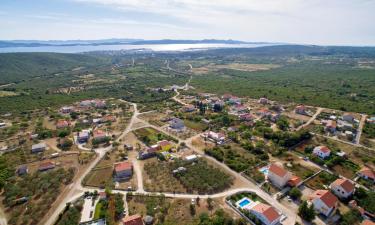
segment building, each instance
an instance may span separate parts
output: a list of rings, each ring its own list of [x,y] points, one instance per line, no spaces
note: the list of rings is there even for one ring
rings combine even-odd
[[[107,195],[105,191],[101,191],[97,194],[99,195],[99,200],[106,200],[107,199]]]
[[[299,105],[295,108],[295,112],[296,114],[307,115],[306,108],[304,105]]]
[[[363,167],[358,173],[359,176],[364,179],[371,181],[375,183],[375,175],[374,171],[370,168],[366,167]]]
[[[269,110],[265,108],[261,108],[263,109],[260,109],[255,113],[262,118],[271,116],[272,114],[273,113]]]
[[[245,113],[240,115],[239,114],[239,119],[242,121],[251,121],[255,118],[249,113]]]
[[[195,106],[193,105],[186,105],[182,107],[182,111],[185,112],[194,112],[195,110]]]
[[[62,129],[66,128],[70,126],[70,122],[66,120],[58,120],[56,124],[56,128],[58,129]]]
[[[87,142],[90,136],[90,134],[88,130],[83,130],[77,133],[77,140],[79,143],[83,143]]]
[[[36,153],[43,152],[45,151],[47,146],[46,145],[45,143],[40,143],[32,145],[31,152],[32,153]]]
[[[309,200],[313,205],[315,210],[324,215],[327,217],[336,209],[338,204],[338,200],[337,197],[328,190],[316,190],[314,193],[309,196]]]
[[[337,122],[333,120],[327,120],[325,123],[325,130],[329,132],[334,133],[336,132],[337,124]]]
[[[43,162],[40,164],[38,169],[40,172],[48,170],[55,168],[55,163],[51,161],[46,161],[44,162]]]
[[[225,143],[225,135],[221,133],[217,133],[212,131],[208,131],[201,135],[204,138],[206,138],[213,142],[218,143],[216,144],[221,144]]]
[[[28,173],[28,169],[27,165],[24,165],[20,166],[17,170],[17,175],[21,176],[27,174]]]
[[[115,180],[117,181],[130,179],[132,177],[133,171],[133,166],[131,162],[122,162],[114,164],[114,172]]]
[[[74,111],[74,107],[70,106],[64,106],[60,108],[60,112],[64,114],[68,114]]]
[[[172,129],[179,131],[183,131],[185,128],[185,126],[183,120],[182,120],[178,118],[173,118],[169,123],[169,127]]]
[[[343,120],[347,122],[352,123],[354,122],[355,118],[352,114],[347,113],[343,115],[342,118]]]
[[[142,218],[140,215],[136,214],[137,215],[127,216],[122,220],[123,225],[144,225]]]
[[[191,161],[189,162],[196,161],[198,158],[198,156],[194,154],[192,155],[186,156],[185,159],[187,161]]]
[[[259,99],[258,102],[258,103],[263,104],[268,104],[269,100],[266,98],[263,97]]]
[[[283,188],[292,177],[292,175],[291,173],[280,166],[276,164],[271,164],[268,171],[267,177],[270,182],[279,188]]]
[[[250,212],[258,218],[263,224],[268,225],[274,225],[279,223],[280,221],[281,216],[280,215],[272,206],[262,203],[259,203],[250,209]]]
[[[151,158],[156,156],[157,152],[160,150],[160,146],[156,145],[149,147],[144,151],[140,151],[138,155],[138,159],[144,160],[145,159]]]
[[[170,151],[172,148],[172,144],[167,140],[164,140],[157,142],[157,145],[160,146],[160,150],[163,151]]]
[[[101,130],[95,130],[93,133],[93,139],[96,141],[103,141],[105,140],[107,136],[105,132]]]
[[[334,194],[340,198],[341,198],[345,199],[349,197],[353,194],[355,190],[355,186],[352,182],[347,179],[344,179],[340,178],[331,183],[330,188],[333,192]]]
[[[302,181],[300,177],[293,175],[288,182],[287,181],[288,186],[293,187],[297,187],[301,185],[302,183]]]
[[[325,146],[318,146],[313,149],[313,154],[314,154],[319,157],[323,159],[327,158],[328,157],[329,157],[331,152],[329,148]]]

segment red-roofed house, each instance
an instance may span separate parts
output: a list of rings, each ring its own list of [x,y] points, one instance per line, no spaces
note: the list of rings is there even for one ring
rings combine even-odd
[[[331,152],[329,148],[325,146],[318,146],[313,149],[313,154],[314,154],[323,159],[327,158],[328,157],[329,157]]]
[[[266,225],[274,225],[279,223],[280,221],[281,216],[280,215],[273,207],[263,203],[258,203],[258,204],[251,208],[250,211],[253,214]]]
[[[369,180],[373,182],[375,182],[375,174],[373,170],[367,167],[363,167],[358,173],[359,176],[364,179]]]
[[[172,144],[168,141],[167,140],[163,140],[156,143],[158,144],[156,145],[160,146],[162,152],[163,151],[168,151],[172,148]]]
[[[114,170],[115,180],[119,181],[120,180],[125,180],[131,178],[131,177],[133,173],[133,167],[131,162],[121,162],[114,164]]]
[[[342,198],[347,198],[353,194],[355,190],[355,185],[347,179],[340,179],[342,178],[335,180],[332,184],[331,182],[330,188],[333,192],[335,194],[339,197]]]
[[[44,161],[46,162],[42,162],[39,166],[38,170],[40,171],[44,171],[49,170],[55,168],[55,163],[54,163],[51,161]]]
[[[59,120],[58,120],[56,124],[56,128],[58,129],[62,129],[66,128],[70,126],[70,122],[66,120],[61,120],[63,119]]]
[[[328,217],[336,208],[338,203],[338,201],[337,197],[328,190],[316,190],[313,194],[309,196],[309,200],[313,205],[315,209],[316,210],[320,213]]]
[[[257,101],[261,104],[268,104],[269,100],[266,98],[263,97],[261,98]]]
[[[268,180],[269,180],[276,186],[280,188],[284,187],[290,179],[291,179],[292,175],[289,171],[285,170],[283,167],[276,164],[271,164],[271,165],[269,168],[267,176]]]
[[[295,109],[295,113],[297,114],[306,115],[307,114],[306,111],[306,107],[303,105],[298,105]]]
[[[128,216],[126,217],[122,220],[123,224],[124,225],[144,225],[142,218],[140,215],[136,214],[137,215]]]
[[[107,137],[106,132],[105,132],[102,130],[97,130],[93,131],[93,139],[97,141],[101,141],[105,139]]]
[[[337,126],[337,122],[333,120],[330,120],[326,121],[325,127],[326,131],[333,133],[337,132],[336,131]]]

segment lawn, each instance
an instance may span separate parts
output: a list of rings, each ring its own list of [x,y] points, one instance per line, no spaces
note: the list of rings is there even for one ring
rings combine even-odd
[[[86,186],[98,187],[102,188],[106,186],[107,185],[112,184],[112,176],[113,170],[112,166],[106,166],[108,167],[95,168],[91,171],[90,172],[84,180],[83,183]]]
[[[182,193],[191,193],[210,194],[222,191],[230,187],[233,181],[233,178],[219,169],[210,165],[203,159],[200,159],[193,163],[176,159],[174,162],[150,162],[145,164],[144,169],[146,173],[145,186],[148,191],[156,191]],[[172,171],[180,167],[185,167],[186,171],[173,175]]]
[[[184,122],[185,126],[193,130],[199,131],[203,131],[207,129],[209,127],[205,124],[200,122],[196,122],[189,120],[184,120]]]
[[[147,145],[153,145],[157,143],[158,141],[163,140],[170,140],[175,141],[174,138],[173,138],[169,136],[150,127],[146,127],[148,128],[143,128],[133,131],[137,138],[143,142]]]
[[[266,201],[260,197],[255,193],[251,192],[243,192],[239,193],[232,195],[226,198],[229,200],[233,202],[234,203],[245,197],[246,197],[254,201],[258,201],[264,203],[266,203]]]
[[[103,203],[100,201],[96,204],[94,215],[94,220],[99,219],[101,214],[102,214]]]
[[[318,171],[318,170],[314,168],[314,169],[303,166],[301,164],[297,163],[298,164],[292,163],[289,164],[292,166],[286,166],[285,168],[292,172],[295,175],[301,178],[302,180],[307,178],[314,174],[314,173]]]

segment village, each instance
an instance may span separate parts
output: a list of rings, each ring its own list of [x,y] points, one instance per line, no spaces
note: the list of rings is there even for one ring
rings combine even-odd
[[[20,180],[15,180],[13,185],[17,187],[24,177],[60,170],[70,171],[70,178],[59,189],[45,216],[41,220],[43,224],[55,224],[77,210],[80,224],[118,224],[129,225],[156,224],[166,219],[180,219],[182,225],[192,220],[197,211],[206,213],[220,209],[232,217],[240,220],[244,223],[269,225],[302,223],[310,220],[317,224],[331,224],[340,222],[346,216],[359,212],[361,224],[370,224],[375,217],[374,211],[375,171],[375,149],[364,144],[375,140],[367,139],[362,131],[364,126],[375,123],[374,116],[290,103],[282,104],[263,97],[259,99],[242,98],[228,94],[220,95],[192,92],[186,84],[182,87],[171,87],[177,93],[172,99],[180,106],[140,112],[137,104],[117,99],[92,99],[80,101],[57,109],[51,109],[28,115],[28,119],[16,118],[6,114],[1,117],[1,154],[8,156],[17,164],[15,171]],[[11,196],[1,196],[6,203],[2,205],[3,211],[27,214],[28,210],[25,205],[39,201],[38,195],[23,195],[19,192]],[[23,219],[20,215],[13,224],[22,224]],[[162,210],[156,205],[166,205],[167,210]]]

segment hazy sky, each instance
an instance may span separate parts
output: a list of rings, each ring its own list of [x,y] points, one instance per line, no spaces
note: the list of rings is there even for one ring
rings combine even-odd
[[[224,39],[234,39],[248,41],[261,41],[318,44],[353,45],[375,45],[375,0],[0,0],[0,39],[37,39],[41,40],[123,38],[162,39],[203,39],[207,38]]]

